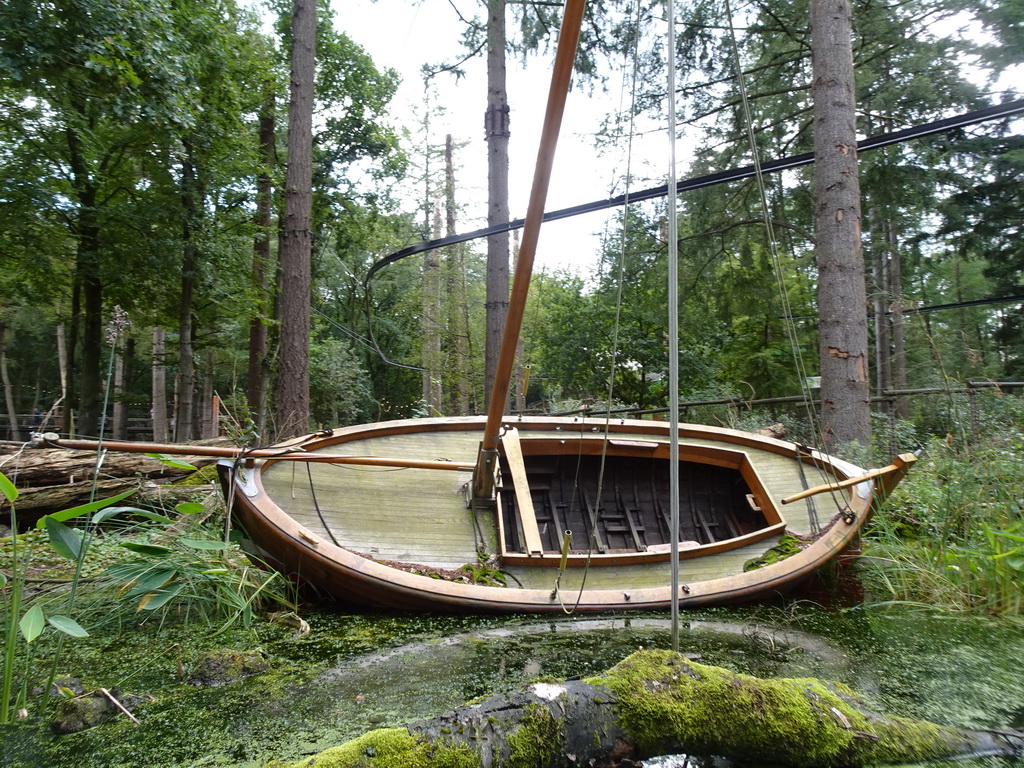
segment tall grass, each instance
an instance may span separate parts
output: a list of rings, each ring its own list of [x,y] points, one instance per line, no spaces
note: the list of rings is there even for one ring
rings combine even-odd
[[[1003,418],[993,418],[979,439],[952,434],[930,439],[922,456],[866,532],[862,562],[865,581],[878,599],[932,604],[952,610],[1004,615],[1024,614],[1024,414],[1021,398],[1005,398],[1001,404]]]

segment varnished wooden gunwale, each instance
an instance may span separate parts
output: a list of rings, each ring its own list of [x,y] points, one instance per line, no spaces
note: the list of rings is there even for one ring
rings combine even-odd
[[[262,472],[274,464],[273,458],[257,462],[252,479],[253,496],[235,492],[235,509],[256,545],[271,554],[283,570],[313,584],[335,598],[356,604],[410,610],[505,612],[555,612],[563,610],[551,589],[502,588],[444,581],[408,572],[375,561],[330,542],[296,522],[262,487]],[[749,600],[784,591],[839,553],[851,542],[871,510],[872,493],[864,486],[842,494],[852,515],[852,523],[839,518],[803,551],[782,561],[754,571],[688,583],[680,599],[683,606],[718,604]],[[478,434],[483,421],[476,417],[442,420],[413,420],[339,429],[307,446],[311,450],[327,448],[342,449],[345,444],[373,436],[468,430]],[[667,585],[659,587],[584,590],[577,609],[583,612],[666,608],[672,599]],[[730,446],[745,446],[797,460],[798,451],[791,443],[722,429],[685,425],[680,428],[681,438],[708,440]],[[565,431],[584,431],[601,425],[605,422],[532,417],[514,422],[523,434]],[[624,421],[615,424],[612,433],[633,440],[667,440],[665,423]],[[858,468],[816,454],[799,460],[821,465],[827,475],[841,480],[861,472]],[[372,510],[360,509],[360,500],[353,499],[352,510],[361,514],[372,514]]]

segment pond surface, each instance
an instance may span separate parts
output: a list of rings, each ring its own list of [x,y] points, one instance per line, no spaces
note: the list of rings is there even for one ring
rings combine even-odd
[[[487,693],[515,690],[539,676],[568,677],[601,672],[639,648],[670,648],[669,619],[663,615],[538,618],[365,615],[324,611],[306,616],[314,631],[302,637],[277,625],[259,629],[255,642],[274,663],[275,672],[220,688],[202,689],[176,683],[174,653],[164,652],[171,643],[182,642],[187,666],[189,643],[165,628],[154,634],[130,633],[105,641],[91,674],[67,668],[94,686],[120,684],[123,691],[153,693],[155,700],[137,709],[138,726],[123,718],[79,734],[53,738],[45,727],[29,724],[0,727],[0,766],[7,768],[180,768],[186,766],[261,766],[273,758],[297,760],[374,728],[427,718]],[[701,662],[760,676],[793,677],[813,676],[841,681],[859,689],[878,710],[960,726],[990,728],[1024,727],[1024,622],[948,616],[889,609],[830,611],[800,604],[787,610],[764,608],[682,614],[680,650]],[[954,763],[966,767],[1024,768],[1024,757],[1013,760],[981,759]],[[116,661],[121,665],[115,677],[99,668]]]

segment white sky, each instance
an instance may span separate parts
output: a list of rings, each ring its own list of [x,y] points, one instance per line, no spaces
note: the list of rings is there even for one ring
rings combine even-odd
[[[413,126],[424,107],[424,88],[420,71],[422,65],[457,60],[466,54],[461,42],[462,25],[453,4],[469,19],[481,8],[478,0],[424,0],[416,4],[407,0],[333,0],[336,25],[369,53],[379,67],[390,67],[400,72],[404,83],[392,104],[395,123]],[[625,149],[615,157],[597,158],[590,134],[597,130],[604,115],[618,107],[620,83],[612,79],[606,92],[575,89],[570,93],[560,137],[546,210],[555,210],[622,193],[610,185],[625,171]],[[466,77],[457,82],[450,74],[435,78],[440,99],[448,114],[437,128],[433,143],[443,145],[445,133],[452,133],[456,142],[470,142],[456,158],[457,201],[465,210],[457,228],[460,233],[486,226],[486,147],[483,138],[483,116],[486,105],[486,62],[482,55],[465,63]],[[510,110],[510,209],[512,219],[525,217],[554,52],[531,57],[525,65],[513,56],[506,61]],[[567,267],[586,273],[596,260],[597,239],[592,235],[604,229],[607,214],[597,213],[543,225],[537,256],[537,269]],[[667,138],[657,136],[641,153],[660,158],[667,157]],[[668,164],[662,169],[648,167],[646,174],[664,178]],[[641,173],[639,159],[632,162],[634,175]]]

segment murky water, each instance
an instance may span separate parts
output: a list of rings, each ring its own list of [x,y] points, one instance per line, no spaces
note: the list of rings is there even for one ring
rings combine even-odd
[[[639,648],[670,647],[669,620],[659,615],[562,618],[406,617],[321,613],[308,617],[314,632],[300,637],[278,628],[264,630],[260,642],[278,672],[215,690],[167,684],[173,663],[170,654],[152,654],[152,649],[170,638],[162,636],[130,649],[112,640],[103,653],[149,660],[121,685],[128,691],[158,690],[155,701],[138,710],[139,726],[124,719],[73,736],[51,737],[45,729],[27,725],[4,727],[1,765],[6,768],[240,766],[261,766],[271,758],[296,760],[373,728],[426,718],[486,693],[513,690],[540,676],[567,677],[603,671]],[[758,676],[815,676],[842,681],[861,691],[880,710],[954,725],[991,728],[1024,727],[1024,622],[862,609],[839,612],[799,606],[788,610],[711,611],[683,615],[680,650],[703,662]],[[963,761],[955,765],[1024,768],[1024,760],[988,760]]]

